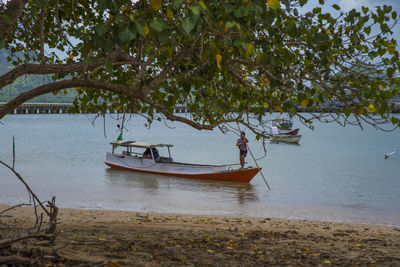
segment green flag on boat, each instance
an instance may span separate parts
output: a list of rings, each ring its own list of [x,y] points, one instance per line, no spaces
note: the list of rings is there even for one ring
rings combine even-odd
[[[117,141],[122,140],[123,136],[123,130],[121,127],[121,131],[120,134],[117,139]],[[119,146],[114,144],[113,147],[115,149]]]

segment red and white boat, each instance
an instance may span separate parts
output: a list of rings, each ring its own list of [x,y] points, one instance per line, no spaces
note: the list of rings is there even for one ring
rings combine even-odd
[[[271,136],[272,138],[272,142],[277,143],[281,142],[290,143],[299,143],[300,139],[301,139],[301,135],[298,134],[299,130],[300,129],[296,129],[292,130],[291,128],[293,124],[290,120],[286,119],[278,119],[272,122],[270,137]]]
[[[240,164],[211,165],[174,162],[171,156],[170,148],[174,146],[170,144],[151,143],[147,142],[127,141],[120,140],[110,143],[113,147],[112,152],[107,152],[105,164],[113,168],[117,168],[132,171],[159,174],[180,177],[200,179],[209,179],[223,181],[229,181],[242,182],[249,183],[262,168],[232,169],[232,166],[238,165]],[[158,151],[155,152],[157,148],[167,148],[168,152],[168,157],[157,157]],[[140,153],[133,150],[135,149],[145,149],[151,154],[147,157]],[[116,148],[119,147],[126,148],[120,153],[116,153]]]

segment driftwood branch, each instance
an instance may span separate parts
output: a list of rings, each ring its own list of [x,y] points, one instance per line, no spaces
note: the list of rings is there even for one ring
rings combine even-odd
[[[103,266],[107,259],[103,257],[96,256],[81,252],[82,251],[77,251],[66,248],[58,247],[46,247],[27,245],[17,245],[13,244],[10,248],[11,251],[18,254],[26,254],[30,255],[32,254],[37,255],[39,254],[47,256],[58,257],[68,260],[82,263],[88,264],[91,266]],[[6,258],[4,256],[4,260],[12,260],[12,257]]]
[[[18,253],[30,254],[35,253],[41,253],[46,255],[53,256],[57,255],[57,249],[58,251],[59,247],[45,247],[29,245],[23,244],[25,245],[18,244],[14,244],[10,246],[10,251]],[[47,236],[44,236],[44,238],[47,238]]]
[[[18,241],[25,240],[23,239],[41,238],[45,238],[50,239],[56,237],[52,234],[34,233],[27,232],[17,236],[10,238],[0,240],[0,248],[6,247]]]
[[[15,138],[13,135],[13,160],[12,169],[14,169],[15,165]]]
[[[2,164],[11,170],[17,177],[25,186],[27,190],[32,196],[39,204],[47,215],[50,217],[51,214],[50,213],[43,205],[40,201],[39,199],[22,177],[20,174],[15,171],[16,170],[4,162],[0,160],[1,165]]]
[[[45,234],[53,234],[56,232],[57,220],[58,212],[58,208],[55,204],[55,196],[54,198],[53,196],[51,201],[48,201],[48,206],[50,209],[50,216],[49,221],[47,225],[48,227],[45,232],[47,233]]]
[[[44,205],[45,202],[41,202],[40,200],[25,181],[19,173],[15,171],[14,167],[9,166],[6,162],[0,161],[1,165],[2,164],[12,171],[17,178],[24,184],[29,194],[32,198],[35,211],[36,220],[35,227],[34,227],[26,232],[15,236],[2,239],[0,239],[0,249],[8,248],[9,247],[16,242],[27,239],[45,238],[50,239],[50,242],[54,241],[56,231],[58,210],[57,206],[55,204],[55,197],[52,197],[51,201],[47,201],[47,209]],[[20,257],[19,253],[8,256],[0,257],[0,263],[27,263],[24,258]],[[42,208],[49,218],[48,223],[43,226],[43,213],[41,213],[39,217],[37,214],[36,203]],[[14,208],[22,206],[26,204],[20,204],[9,208],[1,212],[0,213],[1,214],[10,210]],[[15,161],[15,150],[13,149],[13,161]],[[13,137],[13,147],[15,146],[15,140]],[[29,263],[31,261],[28,259]]]
[[[17,254],[13,254],[15,255],[3,256],[1,256],[0,259],[0,264],[7,263],[13,263],[30,264],[31,262],[32,261],[28,258],[22,257]]]

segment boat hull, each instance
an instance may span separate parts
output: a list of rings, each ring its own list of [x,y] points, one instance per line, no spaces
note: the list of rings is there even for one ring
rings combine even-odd
[[[272,141],[278,143],[278,142],[293,143],[299,143],[300,139],[301,139],[301,135],[282,135],[278,134],[280,135],[273,135],[272,137]]]
[[[254,177],[261,169],[259,168],[252,168],[231,170],[225,166],[178,163],[158,163],[151,159],[146,159],[139,157],[119,155],[115,155],[111,153],[107,153],[105,164],[110,167],[120,169],[138,172],[148,173],[195,179],[207,179],[223,181],[231,181],[247,183],[251,181]]]

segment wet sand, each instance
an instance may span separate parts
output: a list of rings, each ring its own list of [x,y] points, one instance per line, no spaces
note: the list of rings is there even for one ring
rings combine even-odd
[[[134,212],[123,211],[59,209],[57,236],[53,245],[59,251],[57,258],[47,258],[41,263],[61,266],[95,264],[117,266],[123,265],[136,266],[179,266],[183,265],[198,266],[217,266],[302,265],[325,266],[329,265],[352,266],[400,266],[400,227],[365,224],[344,223],[268,218],[228,216],[215,216]],[[31,206],[14,209],[0,215],[0,239],[5,238],[33,225],[35,217]],[[29,245],[44,241],[25,240],[20,242]],[[0,205],[0,212],[10,206]]]

